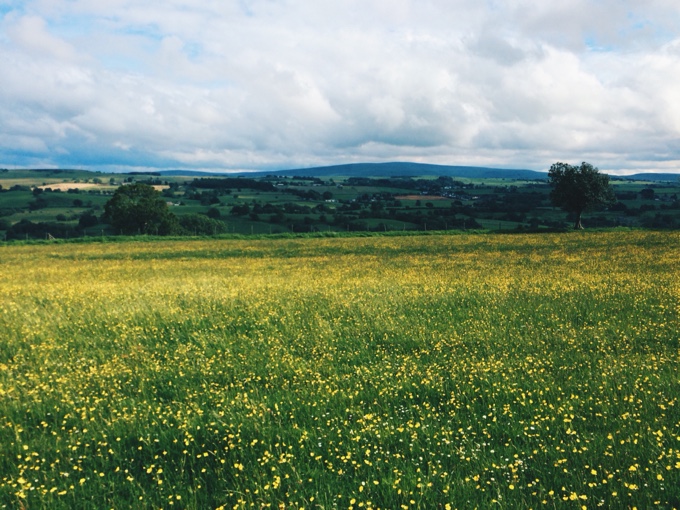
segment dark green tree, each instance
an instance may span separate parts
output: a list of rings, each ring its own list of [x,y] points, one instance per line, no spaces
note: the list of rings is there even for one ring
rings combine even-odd
[[[149,185],[140,183],[120,186],[116,191],[113,196],[106,204],[104,218],[113,226],[116,231],[126,235],[143,234],[168,235],[176,233],[178,229],[178,222],[176,216],[169,211],[166,201],[159,192]]]
[[[581,218],[584,211],[615,202],[615,195],[609,183],[609,176],[600,173],[597,168],[588,163],[584,162],[579,166],[574,166],[560,162],[551,165],[549,172],[549,182],[553,189],[550,195],[553,204],[575,215],[574,229],[582,229]]]
[[[639,193],[641,198],[648,200],[653,200],[655,197],[655,192],[653,188],[644,188],[646,189],[642,189]]]
[[[81,229],[83,229],[95,226],[99,223],[97,216],[91,211],[86,211],[80,215],[78,224]]]
[[[181,234],[186,235],[215,235],[229,232],[228,231],[227,225],[222,221],[199,214],[187,214],[179,216],[178,221],[181,228]]]

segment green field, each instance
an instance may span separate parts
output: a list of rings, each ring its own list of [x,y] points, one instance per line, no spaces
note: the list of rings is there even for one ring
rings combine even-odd
[[[44,509],[211,508],[427,509],[464,508],[680,508],[680,271],[680,232],[610,231],[560,234],[434,235],[56,243],[0,244],[0,508]]]
[[[224,232],[247,235],[251,234],[368,231],[448,231],[478,229],[494,231],[565,231],[573,225],[573,219],[564,211],[552,205],[548,181],[504,178],[473,179],[422,175],[409,177],[296,177],[273,175],[250,178],[224,174],[218,178],[196,178],[192,176],[173,176],[130,174],[109,174],[70,170],[0,170],[0,241],[85,237],[121,234],[120,230],[109,224],[103,208],[122,184],[141,183],[155,185],[173,215],[180,219],[198,215],[218,221],[198,232],[196,225],[183,231],[184,235],[205,235]],[[680,229],[680,181],[645,182],[616,179],[611,181],[617,202],[606,207],[586,212],[583,221],[586,228],[640,227],[658,229]]]

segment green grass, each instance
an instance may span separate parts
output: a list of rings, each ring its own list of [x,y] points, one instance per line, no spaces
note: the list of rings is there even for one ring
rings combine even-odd
[[[516,508],[533,507],[671,508],[680,505],[680,423],[677,328],[680,305],[678,234],[620,230],[608,232],[532,235],[409,235],[302,237],[220,240],[18,244],[0,246],[0,451],[0,508],[247,508],[251,507],[322,508]]]

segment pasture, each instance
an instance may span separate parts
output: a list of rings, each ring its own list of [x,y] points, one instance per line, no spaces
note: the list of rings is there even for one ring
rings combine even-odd
[[[155,240],[0,245],[0,508],[50,509],[165,508],[447,509],[452,508],[680,508],[680,325],[680,233],[614,231],[533,235],[440,235],[266,239]]]

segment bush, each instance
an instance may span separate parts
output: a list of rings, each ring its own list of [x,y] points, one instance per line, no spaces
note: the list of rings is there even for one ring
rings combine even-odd
[[[219,219],[221,218],[221,214],[219,210],[219,209],[213,207],[208,210],[207,215],[210,218],[215,219]]]
[[[231,214],[236,215],[245,215],[249,214],[250,210],[249,206],[247,204],[244,204],[240,205],[234,205],[231,210]]]
[[[210,218],[206,216],[198,214],[186,214],[188,215],[179,216],[178,219],[181,230],[181,234],[186,235],[215,235],[225,233],[227,232],[227,225],[222,221]]]
[[[36,210],[43,209],[48,207],[48,201],[41,197],[37,197],[35,200],[29,203],[29,210],[33,211]]]
[[[86,211],[80,216],[78,226],[82,229],[95,226],[99,223],[99,221],[96,215],[90,211]]]
[[[81,231],[70,225],[51,222],[42,222],[34,223],[26,219],[24,219],[7,229],[7,239],[24,239],[28,238],[43,239],[51,236],[57,238],[62,238],[77,237],[81,235]]]

